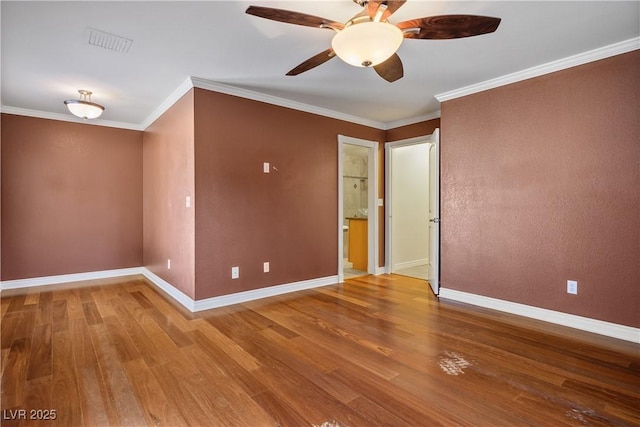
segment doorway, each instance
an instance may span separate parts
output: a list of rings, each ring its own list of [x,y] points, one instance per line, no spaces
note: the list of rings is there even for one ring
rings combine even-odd
[[[386,218],[386,238],[385,247],[388,273],[400,274],[428,281],[436,296],[439,289],[438,281],[439,276],[439,132],[437,129],[432,135],[392,142],[385,144],[385,168],[387,201]]]
[[[351,278],[376,273],[378,258],[377,188],[378,172],[377,152],[378,148],[378,142],[359,139],[338,135],[338,274],[340,283],[347,278]]]

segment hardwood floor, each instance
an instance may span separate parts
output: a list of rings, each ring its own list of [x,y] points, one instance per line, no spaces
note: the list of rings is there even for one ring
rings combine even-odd
[[[2,425],[113,426],[262,426],[270,425],[293,426],[331,425],[350,426],[583,426],[636,426],[640,424],[640,345],[434,298],[425,282],[396,275],[361,277],[341,284],[194,314],[177,305],[139,277],[90,284],[32,289],[22,294],[1,293]],[[48,416],[56,421],[36,420]]]

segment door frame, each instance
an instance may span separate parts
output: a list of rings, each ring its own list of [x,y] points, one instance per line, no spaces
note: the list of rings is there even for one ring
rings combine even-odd
[[[344,219],[344,189],[344,180],[343,175],[344,167],[343,163],[344,147],[345,144],[366,147],[368,150],[368,196],[367,200],[368,212],[368,219],[367,223],[368,229],[368,251],[367,274],[376,274],[379,260],[378,241],[378,201],[377,203],[379,171],[378,170],[378,142],[355,138],[342,135],[338,135],[338,274],[339,282],[344,282],[344,253],[343,249],[344,239],[343,223]]]
[[[393,254],[391,249],[392,235],[392,228],[391,223],[393,196],[391,189],[392,170],[391,161],[392,149],[396,148],[422,144],[437,144],[436,135],[437,130],[432,134],[394,141],[385,143],[385,226],[385,273],[389,274],[392,272],[393,260]],[[439,254],[440,249],[440,242],[436,242],[436,247]],[[436,196],[439,200],[440,194],[440,189],[438,186]],[[425,244],[430,245],[429,240]],[[435,214],[439,216],[439,212]]]

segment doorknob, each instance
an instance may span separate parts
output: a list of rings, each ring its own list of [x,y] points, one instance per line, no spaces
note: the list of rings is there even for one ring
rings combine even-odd
[[[433,218],[428,220],[430,221],[428,222],[439,223],[440,221],[440,219],[438,218]]]

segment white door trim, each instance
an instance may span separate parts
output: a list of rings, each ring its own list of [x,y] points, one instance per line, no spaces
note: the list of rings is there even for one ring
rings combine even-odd
[[[378,188],[378,142],[355,138],[342,135],[338,135],[338,272],[339,282],[344,282],[344,264],[343,260],[344,256],[343,246],[344,242],[343,223],[344,212],[343,201],[343,173],[344,167],[343,163],[344,145],[346,144],[362,146],[368,148],[368,261],[367,272],[370,274],[377,274],[377,268],[379,260],[378,241],[378,206],[377,202]]]
[[[440,285],[440,238],[441,234],[440,219],[441,217],[440,206],[440,131],[438,127],[431,136],[432,145],[429,150],[430,174],[430,188],[435,189],[435,194],[430,193],[430,219],[430,232],[429,236],[430,252],[430,265],[429,284],[436,296],[439,295]],[[434,156],[432,165],[432,153],[431,149],[433,149]]]

